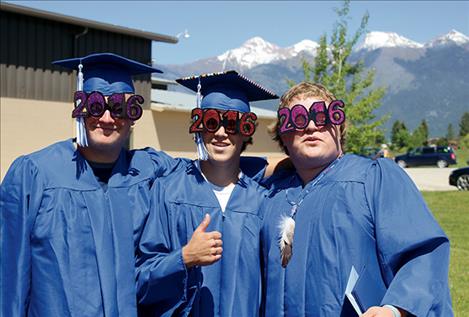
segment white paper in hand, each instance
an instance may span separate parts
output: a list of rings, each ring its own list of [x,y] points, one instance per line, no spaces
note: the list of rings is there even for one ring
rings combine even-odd
[[[345,293],[345,295],[348,299],[356,312],[357,312],[358,316],[361,316],[363,313],[360,308],[355,298],[352,293],[352,291],[354,288],[356,284],[359,277],[359,276],[354,267],[353,265],[347,282]]]

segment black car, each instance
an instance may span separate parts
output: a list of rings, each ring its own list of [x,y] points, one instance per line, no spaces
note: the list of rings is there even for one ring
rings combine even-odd
[[[395,157],[395,162],[403,168],[412,166],[431,165],[435,165],[441,168],[447,167],[452,164],[456,164],[456,156],[452,148],[447,146],[430,146],[426,147],[420,147],[409,151],[408,153],[401,155]]]
[[[453,171],[452,172],[449,177],[449,184],[453,186],[455,186],[460,190],[469,190],[469,166],[457,169]],[[469,165],[469,160],[467,162]]]

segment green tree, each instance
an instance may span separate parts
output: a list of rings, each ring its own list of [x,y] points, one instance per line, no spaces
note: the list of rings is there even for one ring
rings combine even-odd
[[[375,142],[373,142],[377,145],[379,145],[387,143],[385,135],[383,130],[379,130],[376,132],[378,132],[375,138]]]
[[[462,137],[463,137],[469,134],[469,112],[465,112],[462,116],[459,125],[459,136]]]
[[[352,36],[348,36],[348,25],[350,5],[350,1],[346,0],[341,8],[336,9],[338,18],[328,42],[326,33],[319,39],[319,46],[314,62],[314,66],[305,60],[303,62],[303,69],[305,81],[309,81],[314,73],[314,82],[319,82],[325,86],[339,99],[344,100],[347,120],[347,134],[346,151],[357,153],[365,146],[374,146],[383,133],[381,126],[390,116],[385,116],[378,119],[372,112],[381,106],[381,100],[385,92],[384,88],[372,89],[375,74],[373,70],[365,72],[363,59],[353,63],[348,60],[359,38],[365,33],[369,17],[368,13],[365,13],[358,28]]]
[[[418,127],[414,130],[411,136],[411,139],[410,143],[411,147],[417,147],[425,145],[429,144],[428,143],[428,127],[425,120],[422,120],[422,121]]]
[[[391,132],[391,137],[392,149],[396,151],[399,151],[403,149],[407,149],[409,146],[410,139],[410,135],[404,123],[398,120],[396,120],[393,124]]]
[[[419,128],[420,128],[423,139],[423,145],[428,145],[428,141],[429,135],[428,126],[425,119],[423,119],[421,123]]]
[[[460,138],[460,145],[461,145],[463,149],[469,149],[469,133],[467,134],[463,137]]]
[[[439,146],[447,146],[448,144],[448,139],[445,137],[441,137],[442,138],[438,138],[436,141],[436,145]]]
[[[455,133],[453,127],[454,126],[450,123],[447,128],[446,140],[451,141],[455,139]]]

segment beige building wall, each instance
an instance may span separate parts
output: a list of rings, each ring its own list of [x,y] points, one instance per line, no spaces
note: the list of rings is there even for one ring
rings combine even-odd
[[[0,97],[0,120],[1,126],[0,130],[1,134],[0,139],[0,164],[1,178],[2,180],[12,162],[19,156],[33,152],[51,144],[74,136],[74,122],[71,116],[72,104],[63,102],[42,101],[25,99]]]
[[[133,129],[131,146],[134,148],[140,148],[148,146],[163,150],[173,156],[194,158],[196,153],[191,136],[188,132],[189,117],[190,113],[178,111],[168,111],[144,110],[143,116],[136,124]]]
[[[12,162],[19,156],[33,152],[52,144],[75,136],[74,119],[71,119],[72,103],[45,101],[1,97],[0,102],[1,137],[0,150],[0,165],[1,176],[2,180]],[[142,118],[136,122],[132,132],[130,143],[130,148],[141,148],[149,146],[162,150],[175,157],[181,157],[196,158],[195,146],[192,137],[189,133],[190,113],[186,111],[176,110],[155,110],[145,109]],[[249,146],[244,154],[274,158],[280,158],[284,156],[268,134],[267,127],[274,119],[259,117],[258,126],[253,138],[255,143]]]

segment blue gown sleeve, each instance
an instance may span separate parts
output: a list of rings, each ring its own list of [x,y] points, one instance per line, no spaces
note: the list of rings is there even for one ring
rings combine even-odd
[[[374,218],[377,247],[383,276],[388,288],[381,304],[390,304],[404,309],[415,316],[453,316],[448,283],[449,251],[449,240],[427,207],[419,191],[404,171],[392,161],[387,159],[380,159],[369,169],[365,185],[366,193],[372,216]]]
[[[154,182],[152,189],[151,206],[149,215],[145,224],[144,228],[137,252],[137,298],[139,304],[148,305],[153,305],[160,315],[166,315],[171,316],[173,312],[181,306],[186,301],[186,293],[188,273],[182,257],[182,248],[173,245],[174,240],[171,236],[169,214],[165,207],[164,194],[164,178]]]
[[[192,161],[185,158],[174,158],[162,151],[157,151],[151,148],[145,148],[155,166],[155,177],[161,177],[166,176],[179,169],[188,166],[186,165]]]
[[[1,298],[1,316],[27,316],[31,278],[31,252],[30,235],[41,201],[43,184],[37,168],[27,157],[20,157],[13,163],[5,177],[1,188],[0,207],[0,230],[1,252],[2,258],[0,262],[1,270],[0,280]]]

